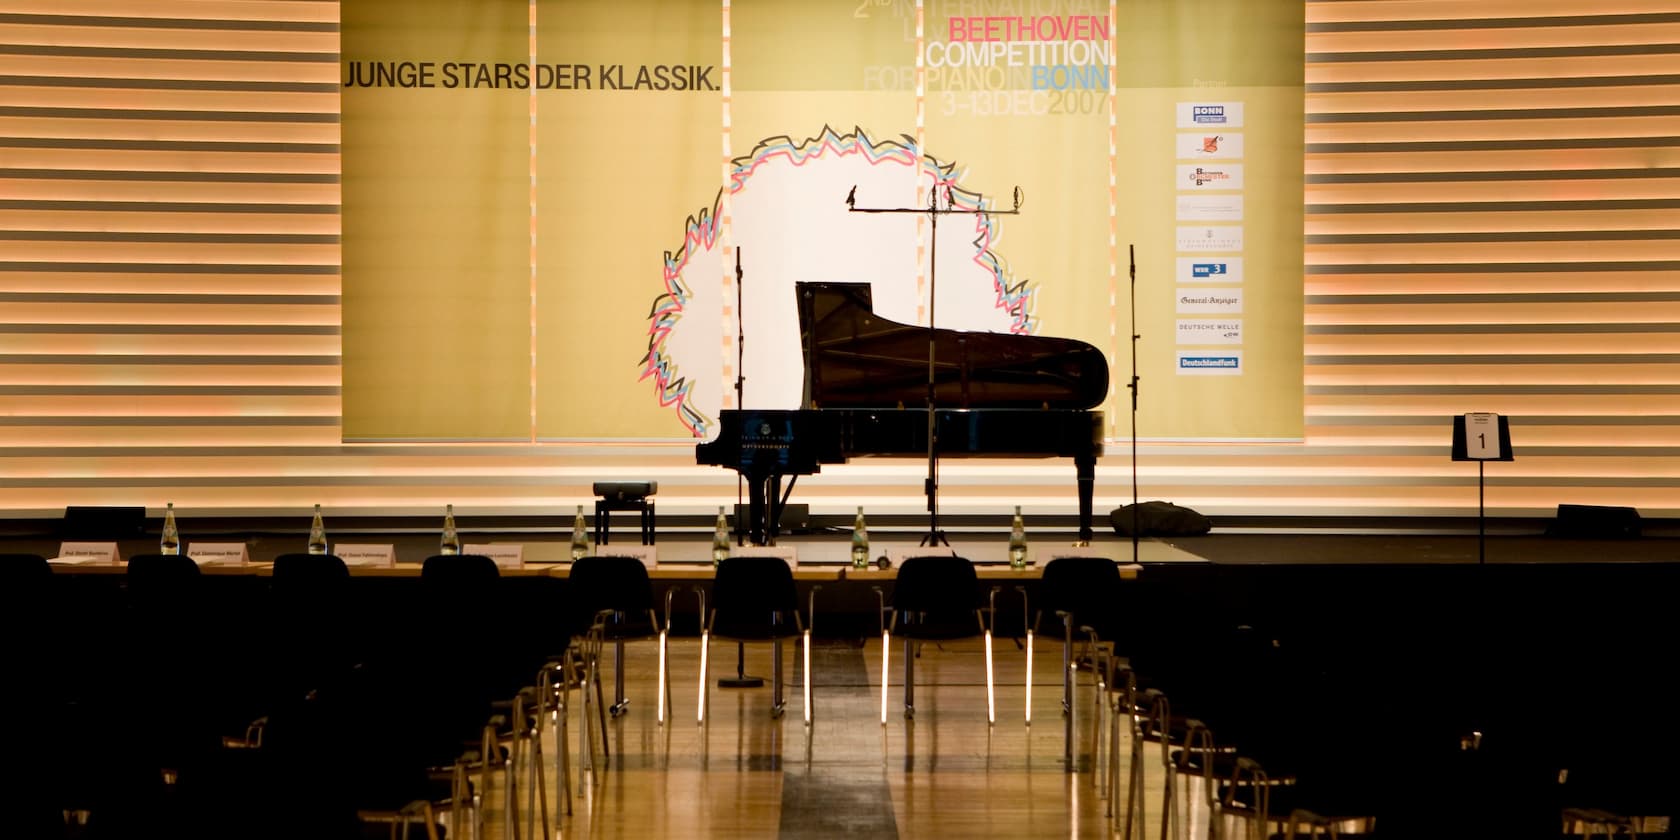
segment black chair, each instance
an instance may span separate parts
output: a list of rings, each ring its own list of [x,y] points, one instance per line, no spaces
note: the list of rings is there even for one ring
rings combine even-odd
[[[565,591],[567,634],[568,639],[582,637],[599,622],[602,640],[614,644],[615,662],[614,702],[606,711],[616,718],[627,710],[629,702],[624,693],[624,646],[627,641],[653,639],[658,640],[659,674],[657,723],[664,725],[671,703],[668,655],[671,592],[667,591],[664,622],[657,615],[653,588],[645,566],[638,558],[623,556],[588,556],[575,561],[569,571]]]
[[[814,620],[814,588],[811,594],[806,617],[800,617],[797,594],[791,570],[782,558],[770,556],[730,556],[718,565],[712,589],[712,605],[709,612],[701,595],[702,626],[698,721],[705,724],[709,703],[708,667],[710,640],[714,637],[737,642],[770,642],[773,646],[773,684],[772,715],[779,718],[785,710],[783,695],[783,640],[797,637],[803,640],[803,680],[804,722],[809,726],[813,718],[810,668],[811,650],[811,624]]]
[[[197,753],[219,747],[222,732],[242,727],[251,718],[244,684],[251,675],[227,663],[234,636],[211,601],[197,564],[187,555],[140,554],[128,559],[126,581],[126,612],[118,629],[125,672],[124,702],[131,704],[135,719],[150,721],[148,726],[130,733],[137,740],[136,747],[150,752],[146,759],[164,769],[166,778]]]
[[[60,751],[65,748],[59,726],[66,698],[62,696],[65,639],[58,633],[43,630],[56,625],[53,570],[47,559],[37,554],[0,554],[0,638],[5,639],[4,655],[0,655],[8,685],[0,694],[0,721],[6,745],[17,755],[32,763],[43,758],[51,769],[38,766],[13,778],[8,798],[18,809],[15,829],[22,836],[59,837],[64,833],[64,793],[57,780],[64,775],[57,765],[68,760]]]
[[[287,553],[274,558],[269,594],[270,613],[265,629],[271,658],[267,691],[269,704],[284,702],[343,678],[347,671],[369,655],[350,591],[350,577],[346,564],[334,554]]]
[[[1121,610],[1122,586],[1118,566],[1109,557],[1056,557],[1044,567],[1038,589],[1037,608],[1032,612],[1027,630],[1026,721],[1030,725],[1032,714],[1032,668],[1034,639],[1047,613],[1060,619],[1063,643],[1061,672],[1063,677],[1062,709],[1065,719],[1064,756],[1068,769],[1072,771],[1072,735],[1074,727],[1074,694],[1077,664],[1074,658],[1075,635],[1090,638],[1092,647],[1084,659],[1101,683],[1105,669],[1098,667],[1099,647],[1104,641],[1111,646],[1118,633],[1118,623],[1114,618]],[[1095,737],[1100,727],[1093,727]]]
[[[891,636],[896,633],[905,639],[904,712],[906,719],[914,716],[914,664],[916,642],[936,642],[978,637],[984,637],[988,724],[995,723],[995,696],[992,661],[992,620],[995,616],[995,587],[987,601],[983,602],[977,574],[972,563],[963,557],[945,555],[912,557],[905,560],[897,575],[890,608],[877,588],[877,597],[881,599],[883,653],[881,721],[885,726],[887,718],[888,674]]]

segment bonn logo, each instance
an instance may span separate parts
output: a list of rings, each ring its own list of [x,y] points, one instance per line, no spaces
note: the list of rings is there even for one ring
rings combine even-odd
[[[1207,123],[1222,124],[1226,122],[1225,110],[1223,105],[1195,105],[1192,109],[1192,118],[1197,123]]]
[[[1192,276],[1195,278],[1204,278],[1225,275],[1227,272],[1227,265],[1224,263],[1194,263],[1192,266]]]

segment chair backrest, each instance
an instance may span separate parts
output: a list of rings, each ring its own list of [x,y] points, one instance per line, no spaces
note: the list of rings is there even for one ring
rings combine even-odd
[[[432,555],[422,563],[421,580],[430,583],[471,585],[499,579],[500,571],[493,558],[483,555],[460,554],[456,555]]]
[[[925,613],[938,616],[966,615],[981,605],[981,596],[978,578],[973,564],[965,558],[949,555],[907,557],[897,573],[891,604],[895,611]]]
[[[1118,567],[1113,560],[1103,557],[1064,556],[1053,559],[1044,567],[1034,607],[1036,615],[1035,625],[1041,620],[1052,618],[1059,611],[1073,614],[1075,631],[1082,625],[1093,626],[1101,637],[1108,637],[1105,626],[1114,623],[1109,619],[1121,610],[1122,585]]]
[[[51,610],[50,599],[53,576],[52,566],[44,556],[32,554],[8,553],[0,555],[0,611],[4,612],[0,619],[8,629],[28,627],[34,620],[34,616],[45,614]]]
[[[717,568],[712,591],[710,626],[714,634],[727,637],[769,638],[795,635],[798,625],[798,598],[790,568],[782,558],[771,556],[730,556],[721,561]]]
[[[196,599],[198,586],[201,576],[198,565],[187,555],[139,554],[128,559],[126,582],[131,606],[149,610],[172,611],[183,602]]]
[[[53,571],[50,562],[42,555],[25,553],[0,553],[0,584],[8,586],[32,583],[51,578]]]
[[[175,579],[186,577],[198,577],[200,573],[197,564],[188,555],[141,554],[131,557],[128,561],[127,573],[131,581],[137,577],[150,580]]]
[[[566,619],[569,628],[579,632],[588,627],[596,613],[601,610],[616,610],[644,620],[646,612],[655,608],[652,584],[645,565],[635,557],[602,555],[583,557],[572,563],[566,582]]]
[[[288,553],[277,556],[273,563],[272,575],[276,585],[296,583],[303,584],[334,580],[345,580],[349,578],[348,567],[340,557],[330,554],[319,555],[303,553]]]

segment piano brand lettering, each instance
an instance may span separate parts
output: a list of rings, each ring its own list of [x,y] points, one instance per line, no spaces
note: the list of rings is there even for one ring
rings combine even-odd
[[[631,65],[617,64],[550,64],[403,61],[345,61],[343,71],[343,88],[474,89],[528,90],[532,89],[654,91],[719,91],[713,77],[715,66],[690,64],[655,64]]]

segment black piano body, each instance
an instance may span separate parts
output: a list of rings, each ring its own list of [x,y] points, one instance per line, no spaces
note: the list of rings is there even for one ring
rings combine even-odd
[[[802,283],[797,286],[805,368],[804,409],[738,409],[720,411],[718,437],[696,447],[696,463],[730,467],[743,475],[749,487],[749,533],[755,544],[774,540],[783,498],[779,497],[782,477],[816,474],[822,465],[867,456],[927,457],[931,433],[936,457],[1069,457],[1075,461],[1081,539],[1090,540],[1095,462],[1103,447],[1103,413],[1091,409],[1107,398],[1107,362],[1099,349],[1072,339],[936,329],[901,324],[874,315],[867,284]],[[933,384],[932,423],[927,409],[930,377]],[[930,509],[936,505],[937,486],[929,487]]]

